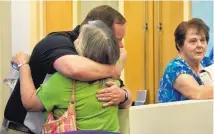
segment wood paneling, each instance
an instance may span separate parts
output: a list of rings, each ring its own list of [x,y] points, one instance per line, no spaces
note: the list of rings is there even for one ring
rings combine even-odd
[[[162,75],[165,68],[169,61],[175,57],[177,53],[175,46],[173,33],[178,24],[183,20],[183,2],[181,1],[172,2],[168,1],[163,1],[159,2],[159,9],[158,6],[158,1],[139,1],[135,2],[131,1],[124,1],[124,15],[127,20],[127,34],[124,41],[125,43],[125,48],[127,49],[128,55],[127,63],[125,69],[125,82],[126,86],[130,89],[133,95],[133,100],[136,100],[137,91],[140,89],[145,89],[148,91],[147,98],[147,103],[155,103],[157,97],[156,93],[159,86],[159,79]],[[145,17],[148,24],[148,28],[146,33],[146,37],[144,40],[144,21]],[[160,21],[162,25],[159,38],[158,37],[158,30],[157,26]],[[160,54],[158,54],[158,40],[160,41]],[[146,61],[144,64],[144,54],[146,52]],[[144,76],[146,74],[146,86],[145,88]],[[144,41],[146,38],[146,48],[144,48]],[[160,20],[158,23],[158,12]],[[160,67],[160,74],[158,71],[158,67]],[[160,58],[160,66],[158,63]],[[146,6],[146,11],[145,8],[144,3]],[[145,68],[146,72],[143,72]]]
[[[45,5],[46,23],[45,22],[46,30],[46,34],[47,34],[54,31],[65,31],[72,30],[72,23],[73,21],[72,16],[73,12],[72,7],[72,1],[46,1]]]
[[[144,2],[140,1],[136,2],[129,1],[125,1],[124,4],[124,15],[127,20],[127,27],[126,36],[124,39],[125,47],[127,50],[128,55],[127,62],[125,68],[125,83],[126,87],[128,87],[132,93],[133,99],[134,100],[136,99],[137,91],[137,90],[142,89],[143,89],[144,83],[143,84],[144,70],[144,57],[143,51],[144,53],[143,42],[143,24],[144,20],[143,15],[143,7]]]

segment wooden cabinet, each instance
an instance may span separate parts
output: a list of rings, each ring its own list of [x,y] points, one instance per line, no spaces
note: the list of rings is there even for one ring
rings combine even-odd
[[[127,34],[125,38],[125,48],[127,49],[128,55],[127,63],[125,69],[125,82],[126,86],[130,89],[133,95],[133,100],[137,99],[136,98],[137,92],[140,89],[144,89],[148,90],[147,99],[147,103],[155,103],[157,97],[156,94],[157,90],[159,87],[159,80],[161,77],[166,66],[170,60],[174,58],[177,54],[174,41],[174,31],[176,27],[183,19],[183,6],[184,6],[182,1],[146,1],[139,1],[135,2],[129,1],[124,1],[124,15],[127,20]],[[147,26],[147,29],[144,28]]]

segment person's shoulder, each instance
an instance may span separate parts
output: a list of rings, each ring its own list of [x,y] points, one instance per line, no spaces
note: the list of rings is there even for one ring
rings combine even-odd
[[[169,63],[166,68],[164,72],[164,76],[168,76],[170,75],[175,76],[182,73],[189,73],[191,72],[187,64],[182,58],[178,57],[175,58],[169,62]]]
[[[40,51],[40,49],[44,50],[44,48],[49,49],[59,47],[66,46],[68,47],[73,46],[73,42],[75,41],[79,34],[79,26],[77,26],[74,30],[70,31],[66,31],[52,32],[48,34],[48,35],[38,42],[36,46],[35,45],[34,49],[39,49]]]
[[[57,72],[53,74],[49,76],[49,77],[46,82],[49,83],[53,84],[54,85],[58,85],[64,83],[64,84],[69,82],[70,84],[70,79],[62,74],[58,72]]]
[[[171,90],[173,86],[174,81],[175,81],[180,74],[188,74],[186,73],[190,74],[191,72],[186,62],[180,57],[177,57],[175,58],[169,62],[169,63],[165,70],[162,78],[160,84],[160,90],[161,88],[165,90],[165,89],[169,89]]]
[[[76,40],[79,35],[80,25],[78,25],[71,31],[67,31],[66,33],[69,38],[71,38],[71,40]]]
[[[168,63],[167,68],[171,69],[169,70],[174,69],[180,67],[185,67],[185,61],[179,57],[177,57],[175,58],[169,62],[169,65]]]
[[[205,56],[202,60],[201,63],[204,67],[211,66],[209,65],[213,64],[213,62],[210,58]]]
[[[69,45],[74,43],[67,37],[65,33],[61,32],[53,32],[55,33],[51,33],[46,36],[46,37],[39,41],[35,47],[35,49],[37,49],[41,48],[43,51],[45,47],[46,48],[48,49],[60,46],[66,46],[64,45],[69,46],[67,45],[71,46]]]
[[[62,31],[64,32],[53,32],[47,35],[44,39],[44,40],[49,41],[51,41],[53,43],[54,42],[58,43],[59,42],[71,42],[72,41],[68,35],[68,31],[66,32]]]
[[[49,33],[46,37],[46,38],[51,39],[57,41],[55,40],[66,41],[70,41],[72,42],[76,40],[79,34],[79,30],[80,26],[79,25],[77,26],[71,31],[61,31]],[[61,39],[63,40],[60,40]]]

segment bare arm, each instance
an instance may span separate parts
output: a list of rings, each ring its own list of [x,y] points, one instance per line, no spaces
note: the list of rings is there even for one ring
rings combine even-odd
[[[30,67],[28,63],[29,59],[29,56],[23,53],[17,53],[15,57],[12,60],[13,63],[18,64],[24,64],[20,67],[19,71],[20,75],[20,89],[21,99],[24,106],[27,110],[28,111],[41,111],[45,108],[44,107],[38,96],[36,94],[36,89],[34,85],[34,83],[32,79]]]
[[[182,94],[188,98],[193,99],[210,99],[214,98],[214,94],[213,96],[214,91],[214,87],[212,86],[203,86],[205,85],[200,86],[192,76],[188,74],[182,74],[180,75],[179,75],[175,81],[174,86],[175,90],[176,89]]]
[[[36,89],[33,82],[31,74],[30,67],[28,64],[23,65],[20,69],[20,81],[21,95],[21,99],[24,106],[27,110],[28,111],[41,111],[45,108],[44,107],[38,96],[36,94]]]
[[[56,70],[64,75],[77,80],[84,81],[88,81],[111,77],[115,78],[119,78],[121,72],[119,66],[111,65],[105,65],[97,63],[87,58],[76,55],[66,55],[57,59],[54,63],[54,67]]]

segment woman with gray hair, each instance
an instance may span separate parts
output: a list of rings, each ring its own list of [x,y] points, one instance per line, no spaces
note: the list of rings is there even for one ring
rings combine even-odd
[[[44,111],[44,117],[45,121],[49,112],[53,113],[56,119],[57,119],[64,114],[68,107],[72,93],[72,85],[74,81],[75,81],[75,106],[77,126],[77,130],[100,130],[112,132],[119,132],[118,106],[111,106],[104,108],[102,106],[104,102],[99,102],[96,97],[96,93],[107,86],[102,81],[114,81],[118,86],[121,83],[117,80],[109,79],[105,79],[88,82],[77,81],[69,78],[64,76],[58,72],[54,73],[49,79],[36,90],[31,76],[30,66],[28,64],[24,64],[19,68],[20,77],[21,99],[24,106],[28,111]],[[116,64],[120,57],[120,50],[115,36],[110,28],[106,24],[101,21],[96,20],[82,26],[80,30],[80,34],[74,44],[77,51],[80,55],[88,58],[100,63],[113,65]],[[28,63],[29,59],[29,56],[23,53],[18,53],[13,58],[12,62],[16,64]],[[31,102],[27,101],[31,96]]]
[[[95,20],[97,21],[89,21],[89,24],[86,24],[81,27],[79,37],[75,40],[74,44],[77,51],[79,55],[86,57],[100,63],[107,64],[116,64],[116,63],[120,56],[120,52],[119,48],[117,44],[116,38],[113,33],[113,32],[106,24],[99,20]]]

